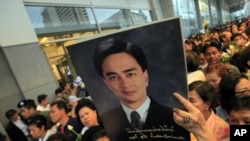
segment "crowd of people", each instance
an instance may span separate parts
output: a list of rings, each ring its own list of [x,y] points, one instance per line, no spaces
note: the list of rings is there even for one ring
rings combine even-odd
[[[6,127],[6,131],[11,141],[98,141],[103,138],[107,138],[107,134],[103,127],[99,116],[90,96],[86,93],[85,96],[79,96],[79,94],[81,83],[73,85],[73,84],[69,82],[64,82],[66,83],[61,83],[60,87],[55,89],[55,94],[56,98],[50,102],[51,101],[46,94],[39,94],[37,97],[37,105],[35,100],[31,99],[25,99],[18,102],[16,108],[14,107],[6,111],[5,116],[9,121]],[[96,113],[91,115],[90,111],[91,110]],[[19,111],[15,109],[18,107]],[[84,135],[86,131],[86,135],[82,136]]]
[[[182,136],[184,140],[199,141],[229,141],[230,136],[229,125],[247,125],[250,115],[250,18],[237,22],[233,22],[220,29],[216,28],[201,34],[200,33],[185,40],[185,44],[187,71],[187,82],[189,93],[188,100],[177,93],[173,94],[186,109],[168,107],[160,104],[147,94],[147,86],[149,85],[146,56],[138,46],[130,42],[127,42],[117,38],[112,38],[101,43],[96,49],[94,55],[94,65],[96,70],[106,85],[117,97],[120,101],[120,107],[114,108],[100,116],[92,100],[89,96],[83,97],[77,95],[79,88],[83,83],[72,84],[68,82],[60,84],[60,87],[55,89],[56,98],[51,102],[46,94],[41,94],[37,96],[37,103],[32,99],[25,99],[17,103],[17,107],[14,107],[8,110],[5,115],[9,122],[6,128],[8,135],[12,141],[107,141],[128,140],[132,138],[129,134],[127,130],[136,132],[134,138],[139,139],[142,133],[163,125],[167,125],[174,128],[173,136],[178,137]],[[158,140],[148,136],[143,140]],[[159,131],[160,134],[167,131]],[[170,140],[161,138],[160,140]]]
[[[232,125],[249,125],[249,123],[246,119],[250,117],[250,107],[246,107],[250,102],[249,100],[250,90],[250,18],[240,19],[222,26],[208,30],[204,33],[191,36],[184,41],[186,54],[188,77],[187,76],[189,87],[189,100],[194,106],[200,110],[204,117],[207,124],[212,131],[215,138],[219,141],[229,140],[230,135],[229,126]],[[221,129],[220,133],[216,133],[218,129]]]

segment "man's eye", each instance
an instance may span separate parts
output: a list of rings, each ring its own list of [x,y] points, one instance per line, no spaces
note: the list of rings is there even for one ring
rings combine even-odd
[[[210,80],[214,83],[218,81],[216,80]]]
[[[109,78],[110,80],[114,80],[117,79],[117,76],[110,76]]]
[[[128,76],[130,77],[135,76],[135,73],[129,73]]]

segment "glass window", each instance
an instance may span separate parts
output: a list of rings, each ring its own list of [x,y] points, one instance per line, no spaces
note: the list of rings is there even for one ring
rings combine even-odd
[[[222,22],[225,23],[229,21],[231,21],[231,19],[229,9],[228,2],[227,4],[226,0],[221,0],[220,2],[222,14]]]
[[[133,19],[135,25],[142,24],[150,22],[152,22],[151,15],[150,16],[150,11],[148,10],[131,10],[131,12]]]
[[[211,21],[211,25],[209,26],[214,27],[218,25],[219,18],[218,20],[218,17],[217,10],[216,6],[217,8],[216,1],[217,0],[210,0],[211,8],[211,19],[212,17]]]
[[[94,18],[92,12],[90,8],[80,7],[72,7],[50,6],[33,6],[25,5],[26,9],[31,21],[32,25],[35,30],[38,37],[40,37],[40,40],[46,41],[64,38],[72,38],[80,36],[89,36],[98,32]],[[45,37],[47,38],[42,38]]]
[[[133,25],[132,18],[131,14],[129,10],[121,9],[110,9],[94,8],[94,12],[98,22],[100,26],[102,31],[109,31],[114,29],[118,29],[123,27],[127,27]]]
[[[211,21],[210,20],[209,9],[208,4],[208,0],[202,0],[200,1],[199,2],[199,6],[201,18],[201,21],[203,25],[204,26],[208,24],[212,24],[210,23]]]
[[[191,0],[172,0],[172,2],[174,6],[174,15],[178,16],[178,15],[182,17],[182,26],[184,37],[188,38],[187,37],[192,34],[197,34],[199,31],[197,18],[196,14],[195,5],[193,0],[189,1]]]

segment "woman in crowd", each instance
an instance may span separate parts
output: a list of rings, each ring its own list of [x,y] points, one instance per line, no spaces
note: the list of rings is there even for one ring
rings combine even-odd
[[[183,105],[185,109],[175,108],[173,108],[173,117],[175,122],[180,126],[184,128],[188,131],[194,135],[197,140],[198,141],[217,141],[217,140],[214,135],[209,126],[208,126],[204,117],[200,110],[197,108],[190,102],[185,98],[179,94],[177,93],[173,93],[174,97]]]
[[[83,99],[79,100],[75,108],[75,113],[79,121],[85,126],[82,131],[82,134],[89,128],[93,126],[102,126],[102,123],[99,115],[94,104],[90,99],[82,98]]]
[[[247,75],[250,80],[250,47],[247,47],[247,48],[243,50],[240,56],[240,62],[242,62],[242,65],[244,70],[241,72]]]
[[[50,130],[48,130],[46,122],[46,118],[44,116],[40,115],[36,115],[30,119],[28,123],[29,128],[30,132],[30,133],[33,139],[34,138],[38,140],[36,141],[47,141],[47,138],[51,135],[55,133]]]
[[[207,124],[210,128],[217,140],[218,141],[222,141],[229,140],[229,127],[228,123],[219,117],[214,113],[215,105],[216,107],[215,94],[216,96],[214,88],[209,84],[209,83],[201,81],[196,81],[190,84],[189,85],[189,100],[196,108],[200,110],[200,111],[203,115],[205,119]],[[192,138],[191,137],[192,141],[196,140],[193,138]]]
[[[227,105],[228,107],[228,102],[234,97],[238,95],[250,94],[249,89],[250,91],[250,83],[247,76],[244,74],[228,74],[222,78],[220,84],[219,84],[221,96],[221,106],[218,106],[216,109],[216,114],[218,115],[225,120],[228,121],[229,116],[226,110]]]
[[[228,74],[228,70],[225,64],[218,63],[220,64],[210,64],[207,68],[205,73],[206,81],[211,85],[214,87],[216,95],[215,94],[216,98],[216,103],[217,105],[215,106],[220,105],[220,96],[221,98],[219,91],[219,84],[223,76],[227,75]]]

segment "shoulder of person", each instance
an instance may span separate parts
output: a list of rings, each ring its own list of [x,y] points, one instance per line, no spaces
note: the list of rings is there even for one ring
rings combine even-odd
[[[226,65],[228,69],[229,73],[238,73],[236,74],[240,73],[239,69],[234,65],[230,64],[226,64]]]

